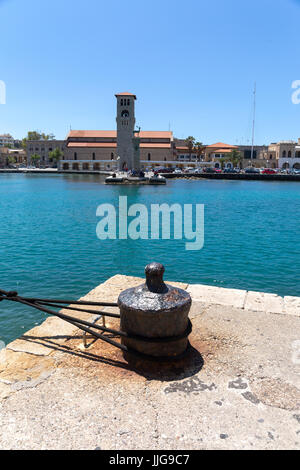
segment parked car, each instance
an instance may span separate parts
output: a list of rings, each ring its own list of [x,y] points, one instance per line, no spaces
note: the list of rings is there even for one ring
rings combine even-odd
[[[173,169],[172,168],[158,167],[154,169],[156,170],[155,171],[159,173],[172,173],[173,171]]]
[[[258,168],[250,167],[245,169],[245,173],[254,174],[259,174],[260,172],[260,170]]]
[[[264,168],[266,169],[263,169],[261,173],[264,174],[276,174],[276,171],[274,169],[268,168]]]
[[[180,168],[175,168],[174,173],[179,174],[183,173],[182,172],[182,169]]]
[[[236,174],[240,172],[238,171],[234,168],[227,168],[223,170],[223,173],[232,173]]]
[[[206,173],[216,173],[216,172],[215,168],[209,167],[205,168],[203,168],[203,172]]]
[[[193,167],[187,167],[186,169],[185,167],[185,172],[188,173],[194,173],[195,172],[195,168]]]

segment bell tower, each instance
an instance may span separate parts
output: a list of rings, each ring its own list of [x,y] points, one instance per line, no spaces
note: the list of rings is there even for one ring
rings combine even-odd
[[[126,168],[130,170],[134,169],[134,146],[133,141],[135,122],[135,105],[136,95],[127,92],[115,94],[117,101],[117,119],[116,117],[117,125],[117,154],[119,158],[119,170]]]

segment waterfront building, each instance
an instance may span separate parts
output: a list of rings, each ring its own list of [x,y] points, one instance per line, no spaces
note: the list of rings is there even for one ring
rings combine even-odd
[[[57,148],[59,148],[63,154],[65,150],[65,145],[66,145],[64,140],[51,140],[35,140],[27,141],[27,145],[26,149],[27,155],[27,164],[30,165],[32,164],[32,155],[39,155],[40,159],[38,163],[40,167],[56,166],[56,162],[53,162],[51,158],[49,157],[49,153],[53,151]]]
[[[145,131],[135,130],[135,107],[136,95],[126,92],[116,94],[117,102],[117,130],[71,130],[67,137],[64,157],[60,163],[61,170],[66,171],[71,170],[92,171],[124,169],[139,169],[154,168],[158,166],[176,166],[176,152],[174,144],[173,135],[172,131]],[[139,160],[135,157],[134,140],[137,145],[137,138],[139,142]]]
[[[288,169],[300,169],[300,137],[297,142],[293,141],[280,141],[277,143],[273,143],[269,145],[268,150],[268,156],[275,157],[279,168]]]
[[[0,135],[0,147],[12,146],[14,145],[14,141],[13,137],[9,134],[4,134]]]
[[[0,147],[0,168],[6,168],[10,166],[10,165],[14,165],[18,166],[26,163],[26,152],[22,149],[12,149],[5,147]]]

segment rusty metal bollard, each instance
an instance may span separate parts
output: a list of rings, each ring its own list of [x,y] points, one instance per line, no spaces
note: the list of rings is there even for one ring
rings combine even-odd
[[[153,262],[145,267],[146,283],[137,287],[128,289],[122,292],[118,299],[118,303],[120,310],[120,320],[121,330],[133,337],[121,337],[122,343],[132,350],[146,355],[158,357],[175,357],[181,355],[187,350],[188,344],[188,336],[191,331],[191,325],[188,315],[191,305],[191,298],[189,294],[183,290],[164,283],[163,276],[165,270],[162,264]]]

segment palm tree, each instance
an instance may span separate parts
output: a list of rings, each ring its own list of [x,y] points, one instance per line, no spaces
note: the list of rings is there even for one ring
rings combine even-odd
[[[232,163],[234,167],[238,166],[241,168],[243,160],[242,154],[237,149],[233,149],[226,159],[226,160],[231,162]]]
[[[205,148],[205,147],[202,142],[197,141],[194,145],[195,147],[198,159],[199,163],[200,162],[202,153]]]
[[[186,143],[188,147],[189,151],[190,160],[191,162],[191,155],[195,145],[195,138],[192,136],[188,136],[185,140]]]

